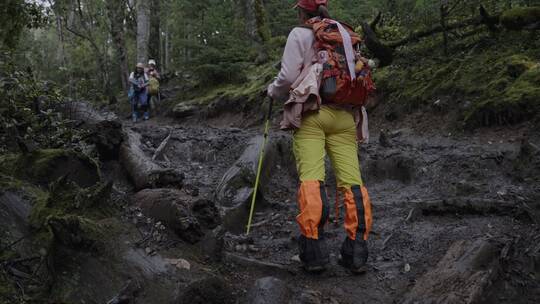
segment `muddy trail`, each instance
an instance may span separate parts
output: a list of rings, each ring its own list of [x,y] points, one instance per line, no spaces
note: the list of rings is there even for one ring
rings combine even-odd
[[[371,143],[361,147],[360,154],[362,173],[373,203],[374,227],[369,244],[370,253],[368,274],[356,276],[336,264],[344,236],[342,207],[332,213],[325,235],[331,249],[331,265],[326,272],[316,275],[303,272],[298,259],[296,241],[298,230],[295,220],[297,209],[295,201],[297,180],[290,145],[290,135],[274,129],[265,156],[264,173],[251,234],[247,237],[244,232],[257,152],[260,147],[260,127],[240,128],[228,118],[223,120],[217,118],[208,124],[196,119],[188,119],[182,124],[157,120],[137,124],[125,123],[125,128],[142,135],[140,144],[148,157],[154,157],[158,149],[160,166],[184,172],[185,177],[181,191],[184,200],[208,201],[214,204],[222,218],[197,237],[181,231],[179,243],[173,244],[152,240],[145,243],[146,251],[171,259],[186,259],[192,268],[218,279],[188,282],[176,292],[185,303],[479,303],[537,303],[540,299],[538,280],[540,262],[538,201],[540,190],[535,177],[539,172],[538,144],[514,130],[491,131],[465,136],[420,135],[411,128],[389,129],[376,134]],[[156,221],[166,222],[171,206],[165,200],[171,190],[159,189],[145,195],[136,192],[131,198],[130,212],[148,214]],[[335,186],[330,168],[328,168],[327,187],[330,202],[335,201]],[[378,123],[376,119],[371,129],[377,129]],[[127,186],[126,193],[133,193]]]
[[[92,129],[97,131],[95,143],[102,158],[99,170],[102,181],[110,192],[110,199],[103,199],[86,188],[96,182],[86,166],[69,158],[70,177],[80,186],[74,186],[61,179],[50,186],[52,199],[58,198],[54,190],[69,186],[91,198],[88,212],[99,208],[99,217],[90,215],[105,232],[97,236],[88,232],[82,220],[61,217],[48,221],[55,238],[55,247],[30,260],[13,260],[2,265],[19,281],[22,290],[31,290],[37,277],[54,277],[47,286],[52,298],[61,303],[540,303],[540,186],[537,181],[540,170],[540,140],[529,125],[476,131],[472,134],[449,134],[434,128],[430,130],[405,120],[388,122],[374,110],[370,129],[375,130],[370,143],[362,145],[359,152],[363,177],[372,199],[374,223],[369,242],[369,271],[362,275],[354,275],[337,264],[339,249],[344,238],[342,206],[332,204],[330,222],[324,232],[331,252],[331,265],[322,274],[310,274],[302,271],[297,254],[296,195],[297,179],[289,134],[273,128],[265,152],[265,160],[252,231],[249,236],[244,235],[262,132],[258,116],[229,110],[223,115],[213,115],[211,119],[192,114],[181,119],[158,117],[138,123],[108,119],[106,115],[93,115]],[[36,256],[36,250],[26,236],[32,225],[31,199],[21,191],[3,191],[0,195],[2,210],[0,222],[5,229],[13,248],[27,256]],[[335,202],[335,181],[328,163],[326,188],[330,202]],[[59,164],[49,179],[66,176],[66,168]]]

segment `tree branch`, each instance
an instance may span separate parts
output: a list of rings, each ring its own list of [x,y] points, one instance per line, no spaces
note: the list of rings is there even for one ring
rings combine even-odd
[[[362,28],[365,36],[364,38],[364,42],[366,46],[380,61],[380,66],[389,65],[393,60],[393,50],[379,41],[374,31],[367,22],[362,22]]]
[[[383,12],[379,11],[375,18],[371,21],[369,25],[373,31],[374,32],[376,32],[376,29],[378,24],[382,18],[382,13]]]
[[[499,23],[499,16],[491,16],[484,7],[482,4],[479,9],[482,23],[486,24],[486,25],[491,32],[498,32],[499,30],[496,25]]]
[[[452,23],[443,28],[441,25],[436,26],[433,28],[427,30],[417,31],[412,33],[408,36],[400,40],[388,43],[388,47],[395,48],[420,39],[421,38],[427,37],[440,32],[453,30],[455,29],[462,28],[470,26],[477,26],[482,24],[482,19],[477,17],[460,22]]]

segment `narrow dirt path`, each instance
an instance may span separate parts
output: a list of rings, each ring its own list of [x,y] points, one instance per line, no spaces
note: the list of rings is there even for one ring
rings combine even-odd
[[[448,301],[452,303],[474,303],[491,300],[501,303],[531,303],[540,301],[540,293],[535,276],[539,253],[538,246],[530,245],[539,240],[538,214],[534,207],[538,200],[540,190],[531,177],[539,172],[538,151],[531,157],[526,155],[517,135],[501,134],[505,141],[471,143],[470,137],[420,136],[409,128],[384,133],[380,139],[362,147],[360,152],[363,174],[373,202],[374,227],[370,242],[370,272],[361,276],[354,276],[336,264],[344,234],[342,222],[332,214],[332,221],[325,232],[331,249],[331,265],[325,273],[316,276],[301,271],[297,259],[296,238],[298,231],[295,221],[296,209],[295,198],[296,178],[290,164],[278,163],[273,167],[264,203],[255,213],[253,233],[249,236],[227,232],[223,234],[224,249],[221,262],[209,261],[206,253],[178,245],[162,249],[164,256],[190,256],[212,272],[226,278],[234,287],[233,293],[243,302],[250,302],[246,294],[255,280],[268,275],[279,277],[307,303],[392,303],[416,300]],[[125,123],[127,127],[143,135],[142,147],[150,158],[169,133],[170,139],[158,162],[163,166],[178,169],[185,173],[184,191],[214,200],[216,187],[225,172],[242,153],[248,140],[258,134],[260,129],[241,129],[233,127],[212,127],[190,122],[179,124],[150,121],[137,124]],[[471,288],[460,288],[453,284],[446,286],[430,286],[430,278],[441,279],[439,285],[461,280],[460,276],[475,277],[466,282]],[[330,201],[334,201],[334,183],[329,173],[327,184]],[[448,256],[464,253],[450,262]],[[452,272],[455,267],[464,269],[457,274]]]

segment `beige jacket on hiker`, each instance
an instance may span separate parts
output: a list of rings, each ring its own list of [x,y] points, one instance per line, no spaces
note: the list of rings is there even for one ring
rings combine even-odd
[[[319,95],[319,91],[322,69],[317,62],[316,50],[314,49],[315,37],[311,29],[298,27],[292,30],[288,37],[281,63],[281,69],[277,77],[274,81],[268,88],[268,95],[276,100],[285,101],[283,119],[279,126],[284,130],[296,129],[300,127],[303,113],[320,109],[321,103],[321,99]],[[345,106],[326,104],[329,106],[333,106],[347,109],[351,111],[355,120],[357,132],[357,138],[359,142],[367,142],[369,139],[368,122],[367,114],[364,108],[356,108]]]

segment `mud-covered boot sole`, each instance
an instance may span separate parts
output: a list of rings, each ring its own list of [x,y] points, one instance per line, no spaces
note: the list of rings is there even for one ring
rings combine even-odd
[[[326,266],[309,266],[303,265],[302,267],[306,272],[313,273],[320,273],[325,271],[326,270]]]

